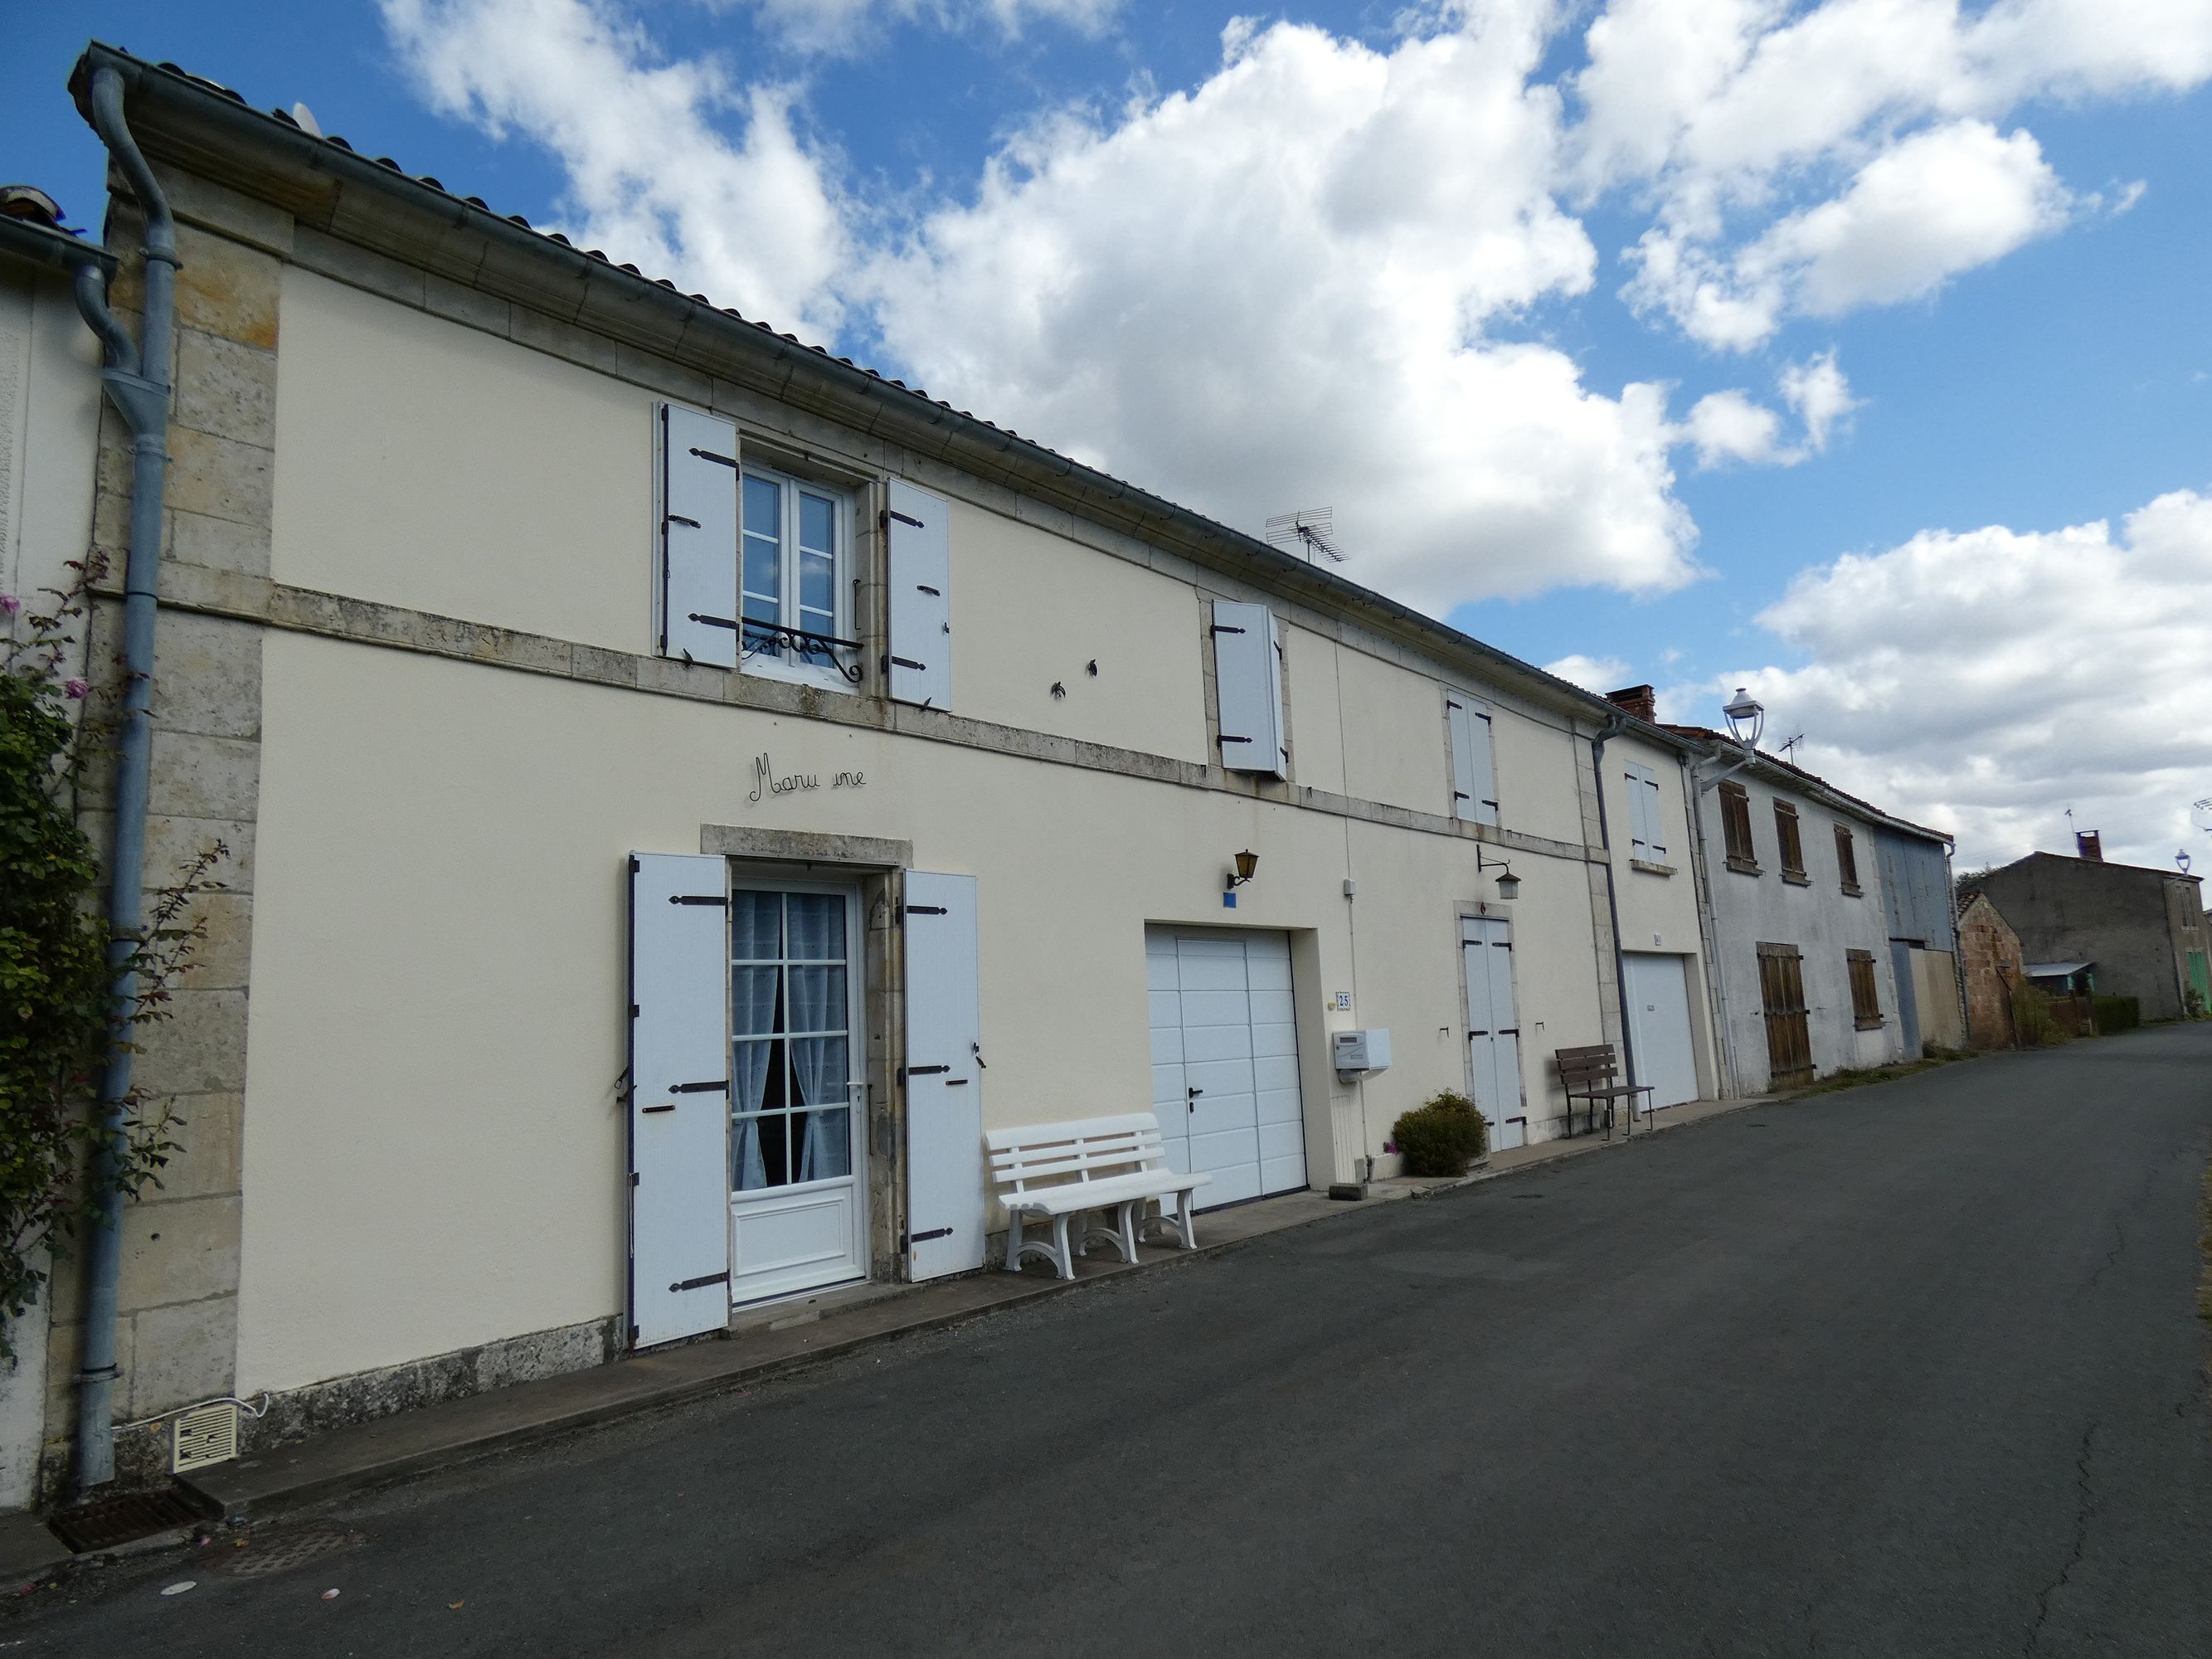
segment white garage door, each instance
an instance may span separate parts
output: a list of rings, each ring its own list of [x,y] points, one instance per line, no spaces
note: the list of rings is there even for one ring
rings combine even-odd
[[[1154,928],[1146,938],[1154,1103],[1170,1164],[1179,1170],[1207,1172],[1213,1179],[1196,1194],[1199,1208],[1208,1208],[1307,1186],[1289,948],[1285,935]]]
[[[1654,1086],[1655,1092],[1643,1103],[1655,1109],[1697,1100],[1698,1095],[1690,1015],[1686,957],[1672,955],[1625,951],[1626,983],[1636,1082]]]

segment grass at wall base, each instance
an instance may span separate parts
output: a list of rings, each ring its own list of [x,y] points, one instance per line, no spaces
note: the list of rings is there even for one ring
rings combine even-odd
[[[1435,1095],[1419,1107],[1400,1116],[1392,1128],[1392,1141],[1401,1158],[1404,1175],[1423,1177],[1455,1177],[1465,1174],[1470,1163],[1486,1150],[1486,1124],[1473,1103],[1462,1094],[1447,1091]]]
[[[171,1133],[181,1126],[166,1106],[135,1091],[124,1101],[121,1128],[110,1128],[96,1102],[106,1058],[118,1044],[136,1049],[146,1027],[169,1018],[173,993],[206,933],[194,905],[228,849],[213,842],[169,886],[149,890],[149,922],[131,946],[137,987],[128,1018],[113,1018],[101,860],[75,820],[76,787],[91,765],[109,763],[116,696],[70,673],[100,565],[79,566],[71,592],[50,593],[52,606],[29,614],[15,595],[0,595],[0,1364],[13,1365],[17,1324],[45,1293],[52,1262],[67,1254],[81,1229],[99,1215],[84,1173],[102,1150],[111,1151],[124,1202],[159,1183],[160,1171],[179,1148]]]

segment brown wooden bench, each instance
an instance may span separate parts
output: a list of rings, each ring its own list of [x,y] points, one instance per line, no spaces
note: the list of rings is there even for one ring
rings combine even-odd
[[[1598,1107],[1602,1103],[1605,1128],[1609,1138],[1613,1122],[1613,1101],[1653,1092],[1656,1085],[1637,1085],[1619,1081],[1619,1064],[1613,1045],[1606,1043],[1556,1050],[1555,1060],[1567,1097],[1566,1138],[1573,1137],[1574,1106],[1578,1100],[1585,1103],[1589,1133],[1596,1131]]]

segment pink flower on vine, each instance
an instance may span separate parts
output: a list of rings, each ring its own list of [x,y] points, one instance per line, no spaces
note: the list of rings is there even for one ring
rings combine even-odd
[[[13,616],[21,611],[21,600],[12,594],[0,594],[0,616]]]
[[[73,678],[64,683],[63,690],[69,700],[82,700],[88,696],[90,689],[89,683],[82,678]]]

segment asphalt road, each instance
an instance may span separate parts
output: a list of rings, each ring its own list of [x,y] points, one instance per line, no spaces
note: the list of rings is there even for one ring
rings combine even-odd
[[[365,1540],[284,1573],[233,1580],[198,1559],[118,1567],[0,1621],[0,1652],[85,1655],[1133,1655],[2212,1654],[2212,1436],[2206,1327],[2194,1315],[2202,1177],[2212,1144],[2212,1024],[1945,1068],[1901,1082],[1760,1109],[1423,1203],[1379,1207],[960,1329],[885,1347],[805,1377],[347,1503],[324,1517]],[[272,1547],[307,1522],[265,1529],[246,1554]]]

